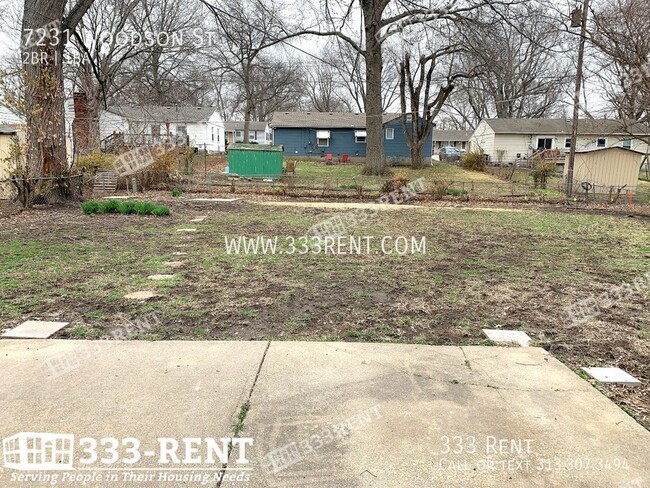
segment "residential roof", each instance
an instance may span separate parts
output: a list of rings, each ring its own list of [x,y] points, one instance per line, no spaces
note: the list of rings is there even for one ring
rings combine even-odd
[[[225,131],[229,131],[242,130],[244,129],[244,121],[228,121],[224,123]],[[267,127],[268,122],[250,121],[249,130],[261,131],[265,131]]]
[[[433,141],[469,141],[474,131],[460,130],[443,130],[433,129]]]
[[[280,145],[254,144],[235,143],[229,146],[228,149],[229,152],[235,150],[253,151],[274,152],[282,152],[284,148]]]
[[[108,108],[107,111],[124,117],[132,121],[155,122],[163,123],[167,122],[185,122],[192,123],[208,121],[217,109],[213,107],[168,106],[145,105],[139,106],[116,105]]]
[[[8,108],[0,104],[0,124],[10,125],[15,124],[24,124],[25,122],[23,118],[13,112]]]
[[[618,146],[612,146],[610,147],[594,148],[576,149],[576,153],[590,153],[602,151],[608,151],[619,150],[627,152],[635,153],[641,155],[645,155],[645,153],[634,149]]]
[[[13,135],[17,134],[18,130],[18,128],[14,125],[0,125],[0,134],[9,135]]]
[[[366,128],[366,113],[340,112],[274,112],[270,123],[271,127],[327,129],[346,128],[362,129]],[[399,117],[399,114],[383,114],[383,122],[384,124]]]
[[[571,135],[572,121],[568,119],[485,119],[485,122],[498,134],[546,134],[550,135],[561,134]],[[631,134],[640,135],[646,135],[650,133],[650,128],[640,123],[633,123],[628,121],[611,119],[580,119],[578,127],[578,133],[582,135],[627,135]]]

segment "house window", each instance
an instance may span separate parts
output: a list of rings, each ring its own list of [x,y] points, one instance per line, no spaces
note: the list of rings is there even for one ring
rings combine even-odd
[[[257,140],[256,139],[256,132],[254,131],[249,131],[249,142]]]
[[[236,130],[235,133],[235,142],[239,142],[243,141],[243,131],[239,130]]]
[[[316,133],[317,142],[317,146],[320,147],[329,147],[330,137],[330,131],[328,130],[318,130]]]
[[[215,140],[214,127],[212,127],[211,130],[211,139],[213,143]]]
[[[407,114],[406,117],[406,121],[407,123],[411,123],[413,119],[413,115],[411,114]]]
[[[464,150],[466,149],[466,141],[462,141],[464,142],[461,142],[461,149]]]
[[[632,147],[632,141],[631,139],[627,139],[622,141],[622,147],[627,149],[631,149]]]
[[[545,150],[546,149],[552,149],[553,147],[553,138],[539,137],[537,143],[537,149]]]
[[[565,146],[564,144],[565,149],[569,149],[571,148],[572,138],[568,137],[566,138],[565,139]]]
[[[358,143],[366,143],[367,132],[366,131],[356,130],[355,133],[355,142]]]
[[[388,140],[394,140],[394,128],[386,128],[385,131],[385,139]]]
[[[597,141],[597,147],[599,148],[603,148],[607,146],[607,139],[605,138],[598,138]]]

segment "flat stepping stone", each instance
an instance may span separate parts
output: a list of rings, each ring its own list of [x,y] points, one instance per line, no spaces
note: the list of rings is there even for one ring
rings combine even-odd
[[[490,339],[498,343],[513,343],[518,344],[523,347],[528,347],[530,343],[531,339],[525,332],[520,331],[516,331],[496,329],[482,329],[483,333]]]
[[[195,232],[198,230],[195,228],[184,228],[180,229],[177,229],[176,232]]]
[[[194,219],[190,220],[190,222],[194,223],[203,222],[206,218],[206,216],[201,216],[203,217],[198,217]]]
[[[173,268],[176,268],[181,267],[185,265],[185,263],[181,261],[167,261],[169,262],[164,262],[163,265]]]
[[[119,200],[130,199],[134,197],[132,196],[106,196],[102,198],[105,199],[114,199]]]
[[[232,202],[240,200],[240,198],[194,198],[196,199],[191,199],[191,201],[212,202]]]
[[[49,337],[61,329],[69,324],[69,322],[35,321],[31,320],[25,322],[10,330],[2,334],[2,338],[25,338],[44,339]]]
[[[618,367],[582,367],[581,369],[597,381],[603,383],[614,383],[632,386],[640,386],[641,382],[637,379]]]
[[[157,294],[152,291],[140,291],[132,293],[131,293],[124,296],[124,298],[136,300],[147,300],[154,297],[158,296]]]
[[[186,252],[182,252],[176,251],[178,252],[174,252],[173,255],[180,256],[188,255],[188,253]]]
[[[171,279],[175,277],[175,275],[171,274],[155,274],[147,277],[148,279],[158,281]]]

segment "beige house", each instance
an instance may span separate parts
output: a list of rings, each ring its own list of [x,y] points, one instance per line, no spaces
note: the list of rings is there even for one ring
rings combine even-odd
[[[19,136],[20,128],[16,125],[0,125],[0,182],[6,179],[10,176],[12,168],[11,162],[5,160],[9,157],[12,139],[15,136]],[[4,199],[9,198],[12,194],[10,183],[1,182],[0,185],[0,199]]]
[[[639,170],[645,154],[638,151],[621,147],[610,147],[608,148],[577,150],[576,155],[573,179],[576,192],[589,191],[597,193],[606,193],[623,188],[623,191],[629,190],[635,192],[639,181]],[[564,177],[567,178],[568,168],[565,164]]]
[[[542,150],[554,151],[562,159],[571,149],[571,120],[563,119],[486,119],[480,122],[470,140],[472,150],[481,150],[490,157],[492,162],[512,163],[520,158],[523,164],[535,152]],[[621,147],[645,153],[649,150],[646,141],[650,140],[650,128],[642,124],[628,124],[620,120],[596,119],[581,119],[578,128],[577,150],[590,149],[599,149],[611,147]]]

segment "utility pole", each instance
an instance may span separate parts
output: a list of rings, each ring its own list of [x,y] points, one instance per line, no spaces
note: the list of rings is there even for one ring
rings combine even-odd
[[[576,82],[575,86],[572,129],[571,146],[569,156],[566,186],[566,195],[571,198],[573,191],[573,180],[576,150],[578,130],[580,102],[580,98],[583,76],[584,54],[586,38],[587,22],[589,4],[590,0],[584,0],[581,17],[580,28],[580,35],[577,65]],[[572,15],[572,26],[575,26],[576,14]]]

